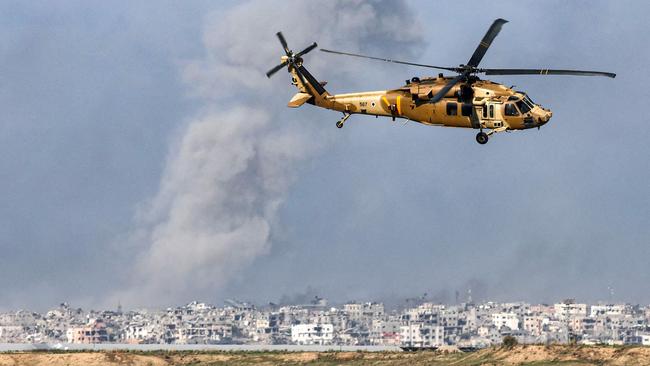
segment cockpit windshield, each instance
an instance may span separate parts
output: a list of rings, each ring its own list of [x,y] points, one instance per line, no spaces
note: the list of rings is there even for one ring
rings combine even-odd
[[[515,103],[522,114],[524,114],[528,112],[532,109],[533,109],[535,105],[532,100],[528,97],[526,93],[520,92],[516,92],[522,94],[520,95],[514,95],[510,96],[508,100],[511,101],[515,101]]]
[[[527,103],[523,101],[525,100],[520,100],[516,102],[515,103],[522,114],[524,114],[530,111],[533,108]]]
[[[524,101],[525,101],[531,105],[531,107],[535,105],[535,104],[532,100],[528,95],[524,94]]]
[[[525,92],[521,91],[517,91],[516,94],[510,97],[509,100],[514,100],[523,99],[525,103],[527,103],[532,109],[535,105],[535,104],[532,100]]]
[[[519,110],[523,114],[525,114],[534,108],[535,106],[534,102],[528,97],[526,93],[521,92],[517,92],[518,94],[513,95],[509,96],[508,101],[514,101]]]

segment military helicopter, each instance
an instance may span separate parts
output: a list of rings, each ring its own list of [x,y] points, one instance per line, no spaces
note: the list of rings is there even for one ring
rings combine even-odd
[[[399,64],[451,71],[459,75],[446,78],[441,72],[437,77],[411,78],[401,87],[389,90],[340,94],[332,95],[324,89],[326,82],[319,82],[303,65],[303,56],[317,47],[315,42],[296,54],[290,50],[282,33],[278,31],[277,36],[285,52],[280,64],[265,73],[268,78],[286,66],[298,91],[288,103],[289,107],[298,107],[306,103],[342,112],[344,116],[335,124],[340,129],[352,114],[362,114],[411,120],[425,125],[470,128],[479,130],[475,140],[480,144],[487,144],[489,136],[499,132],[539,128],[548,122],[552,116],[552,111],[533,102],[527,94],[488,80],[482,80],[475,74],[496,75],[567,75],[616,77],[614,73],[595,71],[547,69],[505,69],[479,68],[479,64],[502,27],[507,21],[499,18],[494,21],[467,63],[454,67],[445,67],[388,59],[326,49],[320,51],[328,53],[363,58]]]

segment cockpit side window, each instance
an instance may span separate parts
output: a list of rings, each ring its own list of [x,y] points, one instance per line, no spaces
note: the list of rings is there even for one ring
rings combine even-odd
[[[505,106],[505,115],[508,116],[518,116],[519,114],[514,104],[512,103],[506,103]]]

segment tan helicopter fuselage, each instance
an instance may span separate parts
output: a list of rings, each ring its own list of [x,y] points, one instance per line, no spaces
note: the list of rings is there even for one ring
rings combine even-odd
[[[481,129],[490,129],[496,132],[525,129],[539,127],[548,122],[552,115],[551,111],[533,103],[525,93],[515,91],[500,84],[485,80],[477,80],[472,83],[471,98],[463,98],[463,85],[457,85],[450,89],[443,99],[435,103],[428,103],[427,100],[437,93],[450,79],[440,76],[433,78],[425,78],[421,80],[414,78],[398,89],[378,91],[338,94],[330,95],[321,88],[320,93],[309,81],[304,79],[290,67],[294,85],[301,91],[289,102],[289,107],[297,107],[307,102],[323,108],[339,111],[345,114],[362,114],[407,119],[427,125]]]

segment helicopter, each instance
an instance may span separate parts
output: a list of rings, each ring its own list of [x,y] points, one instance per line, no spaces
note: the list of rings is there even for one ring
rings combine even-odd
[[[288,103],[288,107],[296,108],[306,103],[344,113],[342,117],[335,125],[341,129],[352,114],[361,114],[393,118],[401,118],[427,125],[479,129],[475,140],[480,144],[486,144],[490,136],[496,133],[538,128],[546,124],[552,116],[552,111],[537,104],[523,91],[516,91],[502,84],[480,79],[476,74],[495,75],[567,75],[616,77],[615,73],[596,71],[549,69],[506,69],[480,68],[479,65],[485,54],[507,20],[499,18],[494,21],[482,39],[467,63],[454,67],[445,67],[409,62],[325,49],[319,49],[326,53],[455,72],[457,76],[449,77],[439,73],[437,77],[413,77],[399,88],[387,90],[338,94],[331,95],[324,87],[328,82],[319,82],[303,65],[303,56],[319,46],[315,42],[296,54],[290,49],[281,31],[276,34],[285,52],[280,63],[266,73],[268,78],[286,66],[291,76],[291,83],[299,90]]]

